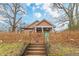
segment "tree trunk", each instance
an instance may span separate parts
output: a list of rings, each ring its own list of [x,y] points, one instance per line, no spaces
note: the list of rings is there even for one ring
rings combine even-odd
[[[15,4],[14,11],[14,16],[13,21],[12,32],[15,32],[16,30],[16,23],[15,25],[16,21],[16,13],[17,15],[16,10],[17,4]]]
[[[12,28],[12,32],[15,32],[16,30],[16,26],[13,25]]]

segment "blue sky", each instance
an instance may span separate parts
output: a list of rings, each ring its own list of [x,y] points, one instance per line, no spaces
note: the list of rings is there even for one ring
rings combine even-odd
[[[59,30],[67,28],[67,25],[69,24],[62,23],[65,24],[64,26],[60,27],[62,24],[59,22],[58,21],[58,19],[56,19],[65,13],[61,10],[58,12],[58,10],[54,8],[52,10],[50,7],[50,3],[25,3],[27,4],[23,4],[24,8],[24,9],[26,12],[27,13],[23,16],[22,21],[29,25],[30,24],[37,20],[41,21],[42,20],[44,19],[48,21],[56,26],[56,30]],[[68,4],[65,4],[66,8]],[[1,23],[3,22],[1,21],[0,21]],[[61,24],[59,25],[58,23],[59,23]],[[0,18],[1,20],[1,16]],[[66,23],[68,23],[67,21]],[[26,24],[26,26],[27,26],[27,25]]]
[[[26,14],[23,18],[24,22],[26,22],[26,24],[29,24],[37,20],[41,21],[42,20],[44,19],[55,25],[56,25],[57,29],[56,27],[56,30],[59,30],[67,28],[68,24],[68,22],[62,23],[65,24],[64,26],[60,27],[62,24],[59,25],[58,22],[59,24],[58,19],[55,18],[60,17],[60,15],[63,15],[65,13],[62,11],[58,12],[57,9],[53,8],[53,10],[51,10],[50,5],[51,4],[38,3],[27,3],[26,5],[25,3],[25,8],[27,11],[27,16]],[[68,4],[65,4],[66,8]]]
[[[37,20],[39,20],[39,21],[44,19],[49,20],[47,19],[52,19],[52,16],[44,9],[43,8],[44,4],[40,3],[42,4],[37,4],[33,3],[29,4],[30,3],[26,4],[26,7],[25,7],[27,11],[27,15],[26,15],[23,17],[24,21],[28,24],[33,22]]]

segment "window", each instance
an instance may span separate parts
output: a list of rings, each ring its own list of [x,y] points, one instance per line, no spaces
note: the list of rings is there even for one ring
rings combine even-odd
[[[51,28],[46,28],[48,27],[42,29],[45,31],[51,31]]]
[[[37,32],[42,32],[42,28],[36,28]]]

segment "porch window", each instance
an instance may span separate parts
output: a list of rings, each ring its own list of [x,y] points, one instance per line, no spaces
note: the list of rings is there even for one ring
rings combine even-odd
[[[44,31],[51,31],[51,28],[43,28]]]
[[[42,32],[42,28],[36,28],[37,32]]]

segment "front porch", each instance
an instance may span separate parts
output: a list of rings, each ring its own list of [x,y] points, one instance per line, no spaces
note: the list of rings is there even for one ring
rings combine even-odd
[[[44,31],[51,32],[52,30],[52,26],[36,26],[34,29],[35,32],[46,32]]]

